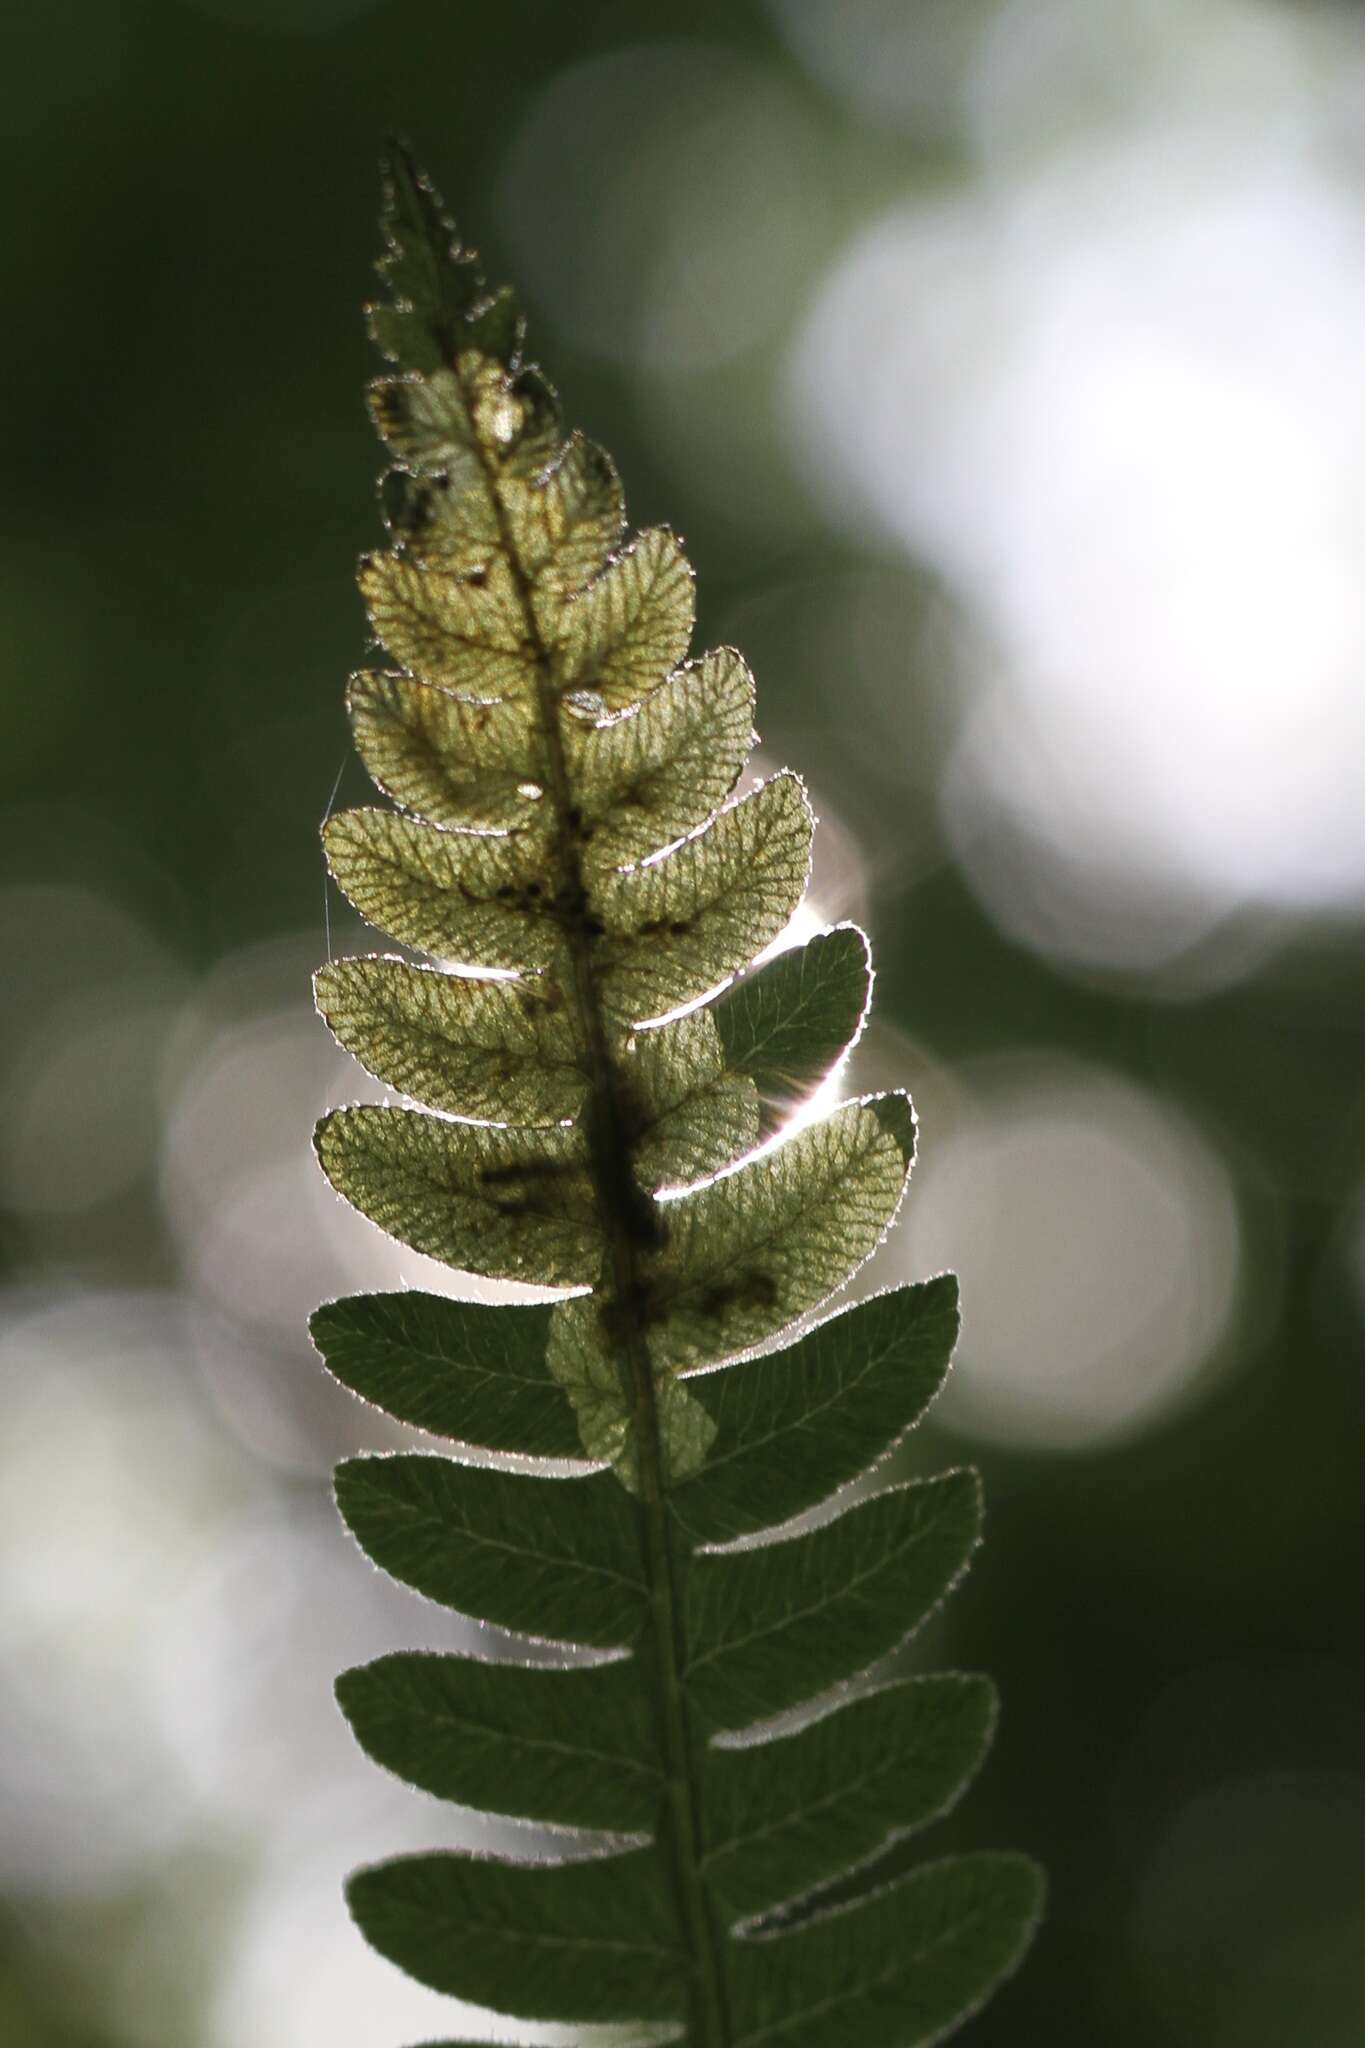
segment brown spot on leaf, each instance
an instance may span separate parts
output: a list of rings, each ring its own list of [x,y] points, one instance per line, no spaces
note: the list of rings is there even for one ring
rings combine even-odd
[[[762,1269],[755,1268],[728,1281],[714,1285],[702,1294],[698,1304],[702,1314],[717,1320],[733,1311],[772,1309],[778,1298],[777,1282],[772,1274]]]

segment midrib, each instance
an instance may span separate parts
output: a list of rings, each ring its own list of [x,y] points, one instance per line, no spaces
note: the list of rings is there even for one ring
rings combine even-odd
[[[642,1279],[636,1250],[646,1201],[633,1177],[632,1148],[594,966],[573,791],[563,744],[554,657],[541,632],[528,577],[502,497],[498,470],[475,429],[472,436],[516,593],[534,669],[537,717],[544,754],[544,781],[551,807],[557,905],[569,956],[574,1004],[589,1068],[589,1098],[585,1119],[591,1181],[604,1235],[623,1394],[632,1418],[650,1618],[649,1637],[658,1689],[661,1749],[668,1792],[665,1835],[693,1975],[688,2048],[733,2048],[719,1938],[702,1873],[703,1832],[682,1674],[685,1656],[676,1572],[670,1536],[655,1385],[640,1307]],[[454,366],[473,426],[473,399],[458,361]]]

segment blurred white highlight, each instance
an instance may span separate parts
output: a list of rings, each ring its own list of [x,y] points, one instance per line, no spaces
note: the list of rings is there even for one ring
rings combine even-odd
[[[823,497],[837,479],[849,517],[873,522],[947,577],[999,654],[993,693],[966,718],[944,796],[950,833],[994,916],[1032,944],[1084,961],[1153,967],[1245,904],[1301,911],[1365,901],[1364,694],[1365,411],[1357,366],[1365,306],[1362,181],[1332,146],[1348,91],[1365,95],[1365,42],[1340,30],[1329,75],[1311,27],[1261,8],[1214,7],[1187,39],[1173,21],[1165,53],[1121,75],[1127,41],[1098,48],[1079,9],[1037,4],[1005,10],[1012,41],[985,47],[970,108],[982,167],[964,190],[908,204],[855,240],[816,305],[791,361],[790,414]],[[1029,122],[1030,99],[1052,87],[1026,60],[1029,22],[1079,58],[1080,121]],[[1126,118],[1087,125],[1083,115],[1121,85]],[[1244,74],[1255,118],[1236,119],[1237,79]]]
[[[98,1892],[175,1847],[193,1818],[194,1794],[162,1722],[166,1663],[176,1629],[169,1610],[179,1583],[229,1520],[242,1512],[254,1489],[250,1473],[186,1393],[183,1361],[188,1317],[171,1296],[111,1294],[8,1301],[0,1338],[0,1384],[8,1422],[0,1446],[0,1768],[0,1881],[36,1893]]]
[[[1113,1074],[1059,1058],[1000,1057],[960,1069],[962,1087],[947,1129],[938,1127],[916,1172],[902,1227],[885,1256],[909,1278],[951,1268],[962,1278],[964,1326],[956,1364],[937,1414],[952,1428],[1019,1447],[1079,1449],[1121,1440],[1158,1421],[1198,1381],[1227,1329],[1239,1292],[1241,1230],[1230,1178],[1210,1146],[1171,1105]]]

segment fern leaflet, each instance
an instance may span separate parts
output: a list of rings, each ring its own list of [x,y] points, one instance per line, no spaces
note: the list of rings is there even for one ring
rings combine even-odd
[[[342,1046],[420,1108],[356,1105],[323,1118],[316,1151],[338,1193],[400,1242],[467,1272],[560,1290],[546,1305],[502,1307],[413,1293],[346,1298],[317,1311],[312,1333],[335,1377],[397,1418],[477,1451],[576,1461],[576,1476],[418,1453],[350,1459],[336,1474],[341,1516],[372,1561],[434,1601],[521,1634],[608,1655],[554,1667],[422,1653],[392,1655],[342,1675],[338,1699],[361,1744],[378,1762],[440,1798],[566,1830],[564,1861],[522,1862],[438,1851],[361,1869],[348,1888],[354,1917],[376,1948],[431,1987],[529,2021],[630,2022],[689,2048],[819,2048],[931,2042],[949,2032],[1019,1960],[1039,1912],[1040,1878],[1023,1857],[978,1853],[920,1864],[915,1833],[952,1803],[983,1758],[995,1714],[988,1681],[955,1674],[848,1685],[901,1643],[954,1585],[979,1538],[978,1481],[968,1470],[876,1491],[805,1529],[786,1526],[854,1480],[914,1423],[943,1381],[958,1319],[951,1276],[881,1294],[818,1322],[785,1349],[756,1351],[829,1298],[873,1252],[896,1214],[915,1148],[914,1112],[900,1093],[851,1101],[783,1136],[783,1125],[858,1035],[871,984],[863,934],[842,926],[753,967],[794,914],[806,887],[812,819],[799,781],[784,773],[733,800],[752,744],[752,679],[732,649],[689,660],[693,578],[676,536],[656,529],[625,543],[621,485],[602,450],[562,431],[555,393],[523,356],[523,322],[510,291],[489,291],[425,179],[395,150],[385,175],[386,301],[369,309],[373,335],[395,369],[371,387],[371,410],[393,460],[381,491],[390,544],[359,571],[375,634],[396,665],[354,677],[348,704],[360,755],[395,807],[345,811],[323,831],[330,872],[363,917],[435,964],[385,954],[336,962],[317,975],[318,1007]]]

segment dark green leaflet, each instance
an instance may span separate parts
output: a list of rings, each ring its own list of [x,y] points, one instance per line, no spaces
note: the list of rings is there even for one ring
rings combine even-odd
[[[854,1100],[784,1132],[860,1032],[871,982],[866,940],[846,926],[752,966],[798,908],[809,875],[810,813],[799,782],[786,773],[735,799],[752,741],[753,681],[733,649],[692,657],[693,575],[676,536],[660,528],[625,544],[622,488],[607,456],[561,427],[556,395],[525,359],[516,300],[490,291],[402,152],[385,174],[386,303],[370,310],[373,334],[394,368],[372,387],[371,410],[394,463],[381,493],[392,548],[362,563],[361,586],[389,663],[353,677],[348,702],[360,754],[392,808],[342,812],[324,831],[331,872],[362,914],[429,963],[378,954],[320,970],[317,1005],[343,1046],[418,1107],[337,1109],[318,1126],[317,1156],[337,1190],[392,1236],[461,1270],[559,1290],[543,1307],[486,1306],[417,1294],[357,1297],[320,1308],[312,1332],[335,1377],[391,1416],[467,1447],[468,1462],[428,1452],[347,1460],[336,1493],[348,1529],[374,1562],[430,1599],[575,1658],[396,1653],[341,1676],[337,1697],[374,1760],[437,1797],[561,1830],[561,1852],[537,1863],[440,1850],[362,1869],[349,1887],[354,1917],[377,1949],[433,1987],[528,2021],[618,2022],[691,2048],[908,2048],[944,2038],[1019,1961],[1040,1910],[1041,1878],[1026,1859],[983,1853],[924,1863],[915,1837],[960,1795],[986,1754],[996,1710],[989,1682],[957,1673],[879,1683],[868,1673],[946,1597],[979,1541],[979,1484],[964,1470],[831,1502],[911,1429],[942,1383],[958,1325],[950,1276],[876,1295],[753,1357],[839,1291],[894,1221],[915,1151],[915,1116],[902,1094]],[[528,1472],[486,1461],[505,1453],[560,1462]]]

